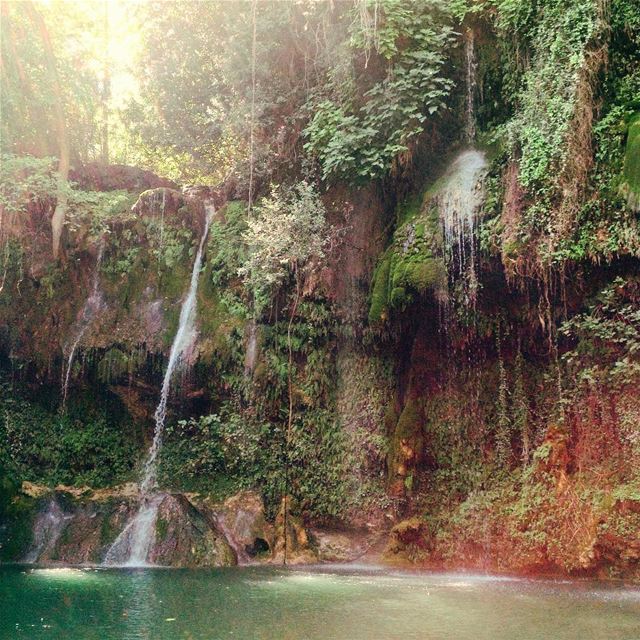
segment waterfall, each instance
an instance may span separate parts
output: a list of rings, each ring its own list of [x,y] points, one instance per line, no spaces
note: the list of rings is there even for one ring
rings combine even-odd
[[[143,468],[143,477],[140,486],[140,505],[136,514],[128,523],[107,552],[103,564],[110,565],[144,566],[154,539],[157,511],[164,495],[157,492],[157,458],[161,449],[168,401],[173,373],[184,363],[189,350],[193,346],[196,336],[196,315],[197,291],[204,248],[210,224],[215,212],[213,202],[205,203],[206,221],[195,258],[188,292],[182,304],[178,328],[174,338],[161,389],[160,400],[154,415],[155,422],[154,437]]]
[[[153,495],[142,495],[140,505],[134,517],[129,520],[125,527],[108,550],[103,562],[104,565],[115,566],[146,566],[149,551],[155,538],[155,525],[159,506],[165,494],[158,493]]]
[[[85,302],[79,319],[76,325],[75,333],[71,343],[65,371],[64,372],[62,390],[62,408],[66,407],[66,402],[72,366],[76,351],[84,334],[103,305],[102,294],[99,288],[100,277],[100,270],[104,253],[105,243],[104,238],[102,238],[99,245],[97,258],[92,278],[92,282],[89,296]]]
[[[45,510],[40,512],[36,517],[33,524],[33,540],[31,549],[25,556],[23,561],[27,563],[36,563],[44,553],[52,550],[60,537],[67,521],[71,516],[65,515],[55,499],[50,499]]]
[[[189,290],[181,309],[178,328],[174,338],[167,367],[162,385],[160,400],[154,415],[155,423],[154,438],[144,467],[143,480],[141,486],[141,492],[143,496],[155,488],[157,468],[156,470],[157,457],[161,447],[166,415],[166,410],[172,377],[176,369],[183,361],[185,355],[195,342],[196,330],[196,300],[199,277],[202,265],[202,256],[211,220],[215,212],[212,202],[205,205],[206,217],[205,228],[202,235],[194,263]]]
[[[444,254],[450,281],[463,279],[465,283],[465,290],[469,302],[474,306],[477,292],[476,248],[477,240],[477,217],[484,198],[483,180],[487,165],[484,153],[471,149],[462,152],[453,162],[445,178],[445,182],[438,196],[438,205],[444,239]]]
[[[440,309],[442,316],[441,328],[446,328],[449,322],[449,308],[454,287],[463,294],[465,307],[474,310],[479,286],[476,260],[477,246],[477,220],[484,198],[484,178],[486,173],[487,163],[484,153],[473,148],[476,135],[475,110],[475,103],[477,63],[475,49],[475,37],[473,29],[467,28],[464,34],[464,67],[466,89],[464,109],[465,113],[463,137],[468,147],[455,158],[444,177],[443,185],[437,195],[437,203],[443,232],[444,258],[448,274],[448,286],[440,299]]]
[[[465,112],[465,138],[467,143],[472,143],[475,139],[476,134],[475,115],[475,102],[476,80],[477,62],[475,52],[475,38],[473,30],[469,28],[466,30],[464,38],[465,46],[465,65],[466,87]]]

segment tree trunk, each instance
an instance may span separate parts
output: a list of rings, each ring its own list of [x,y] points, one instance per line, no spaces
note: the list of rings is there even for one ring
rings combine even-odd
[[[104,164],[108,164],[109,160],[109,103],[111,91],[110,58],[109,60],[109,5],[108,0],[104,0],[103,29],[104,44],[103,61],[103,83],[101,95],[102,118],[101,147],[101,160]]]
[[[57,203],[51,220],[52,234],[52,245],[53,255],[56,260],[59,255],[61,237],[66,215],[67,203],[67,184],[70,162],[70,148],[66,129],[63,94],[53,49],[49,33],[42,16],[36,8],[31,0],[27,0],[26,5],[29,16],[41,38],[45,56],[45,63],[48,75],[50,79],[53,92],[53,104],[56,127],[57,140],[59,153]]]
[[[34,97],[27,74],[17,51],[16,40],[21,35],[15,33],[15,29],[12,24],[8,6],[6,2],[0,2],[0,19],[3,25],[3,34],[10,56],[0,57],[0,77],[2,81],[1,89],[8,94],[13,90],[22,92],[24,98],[19,101],[23,104],[22,117],[28,119],[27,113],[31,108],[35,113],[34,120],[45,121],[45,115],[41,105]],[[50,155],[49,147],[42,135],[38,135],[30,145],[28,141],[12,141],[17,152],[21,154],[30,154],[42,157]],[[16,86],[12,86],[12,76],[16,77]]]

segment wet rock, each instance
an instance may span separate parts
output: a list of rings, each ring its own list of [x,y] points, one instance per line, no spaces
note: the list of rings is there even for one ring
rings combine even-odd
[[[150,563],[163,566],[182,567],[228,566],[237,564],[236,554],[223,535],[209,519],[201,512],[182,494],[167,494],[159,505],[156,523],[156,537],[148,558]]]
[[[290,500],[283,499],[275,523],[275,540],[273,551],[272,561],[277,564],[312,564],[318,562],[318,555],[312,547],[309,536],[300,517],[292,515],[289,504]]]
[[[385,553],[388,557],[399,554],[403,554],[413,559],[423,558],[434,549],[431,539],[431,533],[427,522],[417,516],[403,521],[394,526],[390,534],[388,543]]]
[[[175,189],[162,187],[142,192],[132,208],[132,212],[139,216],[160,219],[165,224],[190,228],[200,235],[204,229],[206,215],[203,198],[198,195],[190,196]]]
[[[166,217],[175,216],[180,209],[186,205],[187,201],[181,192],[176,189],[162,187],[143,191],[131,210],[138,215],[150,217]]]
[[[104,501],[98,501],[79,498],[64,491],[55,491],[43,504],[35,518],[32,544],[24,559],[28,562],[48,564],[94,564],[99,563],[104,553],[134,510],[133,501],[123,498],[110,498]]]
[[[320,561],[329,562],[351,562],[363,556],[372,546],[376,540],[376,536],[372,537],[367,532],[330,530],[315,528],[311,528],[309,532]]]
[[[266,521],[264,510],[264,504],[261,497],[255,491],[242,491],[227,499],[217,513],[217,521],[231,545],[235,550],[240,562],[247,562],[260,556],[264,557],[272,551],[274,544],[274,527]]]
[[[112,544],[140,507],[138,492],[128,485],[117,489],[99,491],[89,495],[73,495],[65,491],[55,491],[41,498],[33,522],[32,541],[25,555],[16,559],[43,564],[88,565],[101,563]],[[152,564],[175,567],[223,566],[236,564],[236,554],[212,520],[198,510],[182,494],[165,494],[159,506],[156,521],[155,539],[147,560]]]

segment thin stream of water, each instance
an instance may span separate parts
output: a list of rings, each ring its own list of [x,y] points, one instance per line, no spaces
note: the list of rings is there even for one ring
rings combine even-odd
[[[178,328],[174,338],[161,390],[160,399],[154,415],[155,422],[154,437],[143,468],[143,477],[140,487],[140,505],[136,514],[128,523],[107,552],[103,565],[145,566],[155,535],[155,522],[163,494],[157,492],[157,459],[161,449],[169,395],[174,374],[187,360],[187,355],[195,342],[196,334],[196,315],[198,282],[202,266],[203,252],[210,224],[215,213],[215,208],[212,202],[205,203],[206,221],[195,258],[188,292],[182,304]]]
[[[464,36],[465,48],[466,93],[465,108],[465,136],[467,143],[471,144],[474,142],[476,134],[475,113],[475,99],[477,62],[475,50],[475,38],[473,29],[467,29]]]
[[[99,288],[100,280],[100,270],[103,258],[105,246],[104,238],[102,238],[99,247],[92,279],[90,294],[85,302],[79,319],[76,326],[76,330],[70,348],[63,380],[62,393],[62,409],[66,406],[67,395],[74,358],[78,347],[86,331],[98,313],[102,308],[103,304],[102,293]]]

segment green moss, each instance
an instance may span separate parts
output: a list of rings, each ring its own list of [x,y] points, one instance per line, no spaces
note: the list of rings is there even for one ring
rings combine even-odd
[[[398,226],[400,226],[414,219],[420,212],[422,207],[424,194],[423,193],[419,193],[405,201],[398,206],[396,212],[396,218]]]
[[[387,407],[384,416],[384,422],[385,432],[388,437],[392,436],[395,430],[399,417],[397,412],[395,408],[395,403],[391,402]]]
[[[624,166],[624,176],[626,183],[627,199],[630,207],[635,210],[640,210],[640,113],[634,116],[629,126],[625,153]]]
[[[186,257],[180,263],[175,265],[172,269],[167,269],[162,271],[159,280],[159,291],[162,296],[171,299],[179,300],[184,295],[190,279],[192,268],[191,257]]]
[[[426,258],[421,261],[415,261],[408,264],[405,269],[405,276],[408,284],[421,293],[425,293],[428,289],[441,283],[446,275],[443,263],[441,261],[431,258]]]
[[[415,465],[422,452],[424,445],[423,420],[423,411],[418,398],[409,398],[399,418],[394,432],[391,439],[389,466],[390,472],[394,477],[402,466],[405,470],[405,480],[405,489],[411,490],[407,486],[407,478],[411,476],[409,483],[413,488],[413,480],[411,468]]]
[[[113,525],[109,514],[105,514],[102,520],[100,528],[100,545],[105,546],[112,543],[117,536],[117,529]]]
[[[391,254],[385,253],[374,274],[373,288],[369,313],[369,323],[374,324],[385,320],[388,310],[388,298],[389,278],[391,266]]]
[[[389,299],[389,306],[396,309],[404,309],[412,301],[412,297],[410,293],[403,287],[394,287],[391,292]]]
[[[407,402],[399,418],[394,436],[398,440],[403,439],[409,441],[422,440],[422,411],[417,398],[410,398]]]
[[[17,561],[25,555],[32,541],[33,535],[33,523],[39,503],[35,499],[22,495],[13,499],[3,519],[3,527],[0,527],[0,561]]]
[[[382,257],[374,274],[369,317],[370,324],[375,324],[386,320],[390,310],[394,309],[402,311],[413,301],[415,295],[425,296],[429,291],[438,290],[446,284],[446,269],[442,257],[442,236],[437,211],[432,205],[434,186],[423,195],[399,206],[396,216],[401,223],[395,232],[390,246]]]
[[[168,531],[168,521],[162,517],[158,517],[156,524],[156,533],[158,540],[162,542],[166,539]]]

